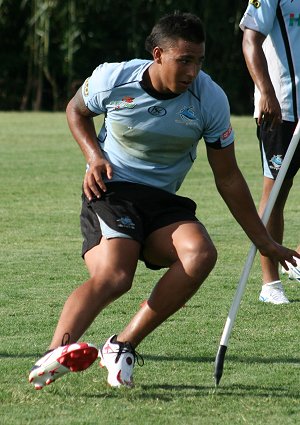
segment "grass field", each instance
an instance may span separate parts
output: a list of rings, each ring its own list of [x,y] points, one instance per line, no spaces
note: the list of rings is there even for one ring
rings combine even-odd
[[[135,425],[227,425],[248,424],[287,425],[300,423],[300,385],[299,322],[300,286],[283,277],[287,295],[292,302],[288,305],[272,306],[259,303],[260,277],[259,261],[256,257],[230,340],[225,362],[223,376],[218,389],[214,389],[214,361],[227,315],[250,247],[250,242],[232,218],[216,190],[201,141],[198,158],[180,193],[194,198],[198,204],[198,216],[206,226],[219,252],[218,264],[201,289],[188,304],[146,339],[138,348],[145,360],[144,367],[135,367],[136,387],[132,390],[107,388],[105,372],[95,364],[84,373],[70,374],[41,391],[35,391],[28,381],[28,372],[37,358],[46,350],[64,302],[73,288],[86,279],[87,272],[80,257],[81,241],[79,222],[81,182],[85,165],[79,149],[69,134],[64,114],[38,113],[0,113],[0,179],[1,199],[0,206],[1,224],[0,279],[1,285],[0,308],[1,331],[0,360],[0,423],[4,425],[34,424],[49,425],[63,424],[74,425],[110,424]],[[151,272],[140,263],[132,290],[104,311],[91,326],[83,339],[97,345],[105,341],[108,336],[119,331],[149,294],[153,285],[162,272]],[[233,117],[232,122],[235,129],[237,157],[257,205],[261,189],[261,170],[253,120],[249,117]],[[285,244],[294,248],[299,242],[300,231],[299,210],[299,179],[298,175],[286,208]]]

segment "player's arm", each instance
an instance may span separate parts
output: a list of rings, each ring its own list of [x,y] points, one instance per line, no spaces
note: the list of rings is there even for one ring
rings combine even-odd
[[[258,124],[260,125],[262,121],[262,118],[270,123],[271,128],[279,124],[282,120],[281,111],[269,73],[266,58],[262,46],[266,36],[259,32],[246,28],[244,30],[242,46],[243,52],[247,67],[253,81],[257,87],[261,95],[259,106]]]
[[[222,149],[214,149],[207,146],[207,156],[214,175],[216,185],[219,192],[232,214],[248,236],[259,250],[262,255],[269,257],[275,261],[279,261],[286,269],[285,260],[295,264],[294,256],[300,257],[296,252],[287,248],[283,247],[275,242],[269,235],[258,214],[247,184],[237,164],[234,151],[234,145],[233,143],[227,147]]]
[[[67,105],[66,112],[68,123],[73,136],[79,145],[84,155],[88,165],[88,169],[85,175],[83,185],[84,193],[90,201],[93,196],[101,197],[101,193],[99,187],[102,191],[106,191],[105,183],[103,182],[102,175],[106,175],[110,179],[112,176],[112,168],[109,162],[104,157],[98,144],[93,118],[96,114],[92,113],[86,106],[83,100],[81,90],[80,88]]]

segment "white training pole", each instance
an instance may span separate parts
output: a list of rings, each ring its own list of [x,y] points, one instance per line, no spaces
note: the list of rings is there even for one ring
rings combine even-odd
[[[256,253],[256,248],[254,244],[252,244],[241,275],[238,285],[224,328],[221,338],[219,347],[215,362],[215,371],[214,375],[217,386],[222,376],[224,360],[229,340],[237,313],[246,285],[247,281]],[[267,224],[287,171],[300,139],[300,120],[299,120],[285,156],[271,192],[262,217],[262,221],[265,225]]]

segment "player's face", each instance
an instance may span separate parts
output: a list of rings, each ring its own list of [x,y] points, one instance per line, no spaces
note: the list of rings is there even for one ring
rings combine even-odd
[[[154,49],[154,59],[156,64],[160,65],[158,69],[157,87],[158,91],[165,93],[171,92],[172,93],[180,94],[186,91],[198,74],[202,66],[205,53],[205,42],[199,44],[179,39],[170,46],[164,49],[158,47]]]

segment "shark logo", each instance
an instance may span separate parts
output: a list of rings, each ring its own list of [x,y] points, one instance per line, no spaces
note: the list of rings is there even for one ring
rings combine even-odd
[[[276,170],[279,170],[282,164],[282,155],[273,155],[269,162],[271,162],[272,165],[269,167]]]
[[[180,115],[183,120],[188,120],[186,121],[195,120],[195,114],[192,107],[185,107],[180,111]]]
[[[188,107],[184,107],[180,110],[179,115],[181,119],[182,120],[176,120],[176,122],[182,123],[186,125],[196,125],[197,123],[197,119],[195,113],[195,112],[192,106]]]
[[[131,218],[127,216],[124,216],[116,220],[117,222],[118,227],[131,229],[135,229],[135,225]]]

